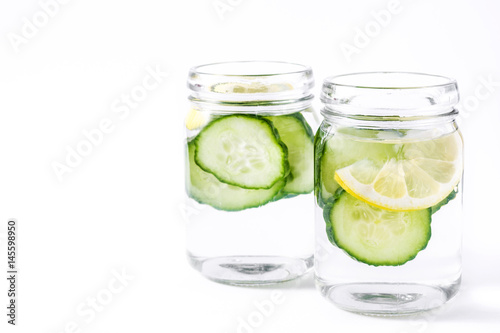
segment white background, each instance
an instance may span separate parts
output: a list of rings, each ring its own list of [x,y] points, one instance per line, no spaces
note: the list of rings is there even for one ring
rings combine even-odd
[[[388,8],[388,0],[353,1],[175,0],[69,0],[45,23],[39,2],[34,0],[0,1],[0,238],[9,218],[18,218],[20,229],[19,325],[13,329],[6,324],[6,280],[0,282],[0,332],[236,332],[240,321],[256,315],[256,302],[268,300],[275,289],[284,300],[252,330],[256,332],[426,332],[459,331],[498,332],[500,327],[500,209],[498,191],[500,184],[500,26],[498,2],[490,0],[401,0],[396,14],[377,32],[372,12]],[[319,296],[309,275],[296,285],[262,289],[230,287],[209,282],[188,266],[184,253],[183,186],[183,119],[188,107],[185,82],[190,66],[217,61],[254,59],[284,60],[312,65],[317,82],[316,96],[324,76],[367,70],[397,70],[435,73],[457,78],[464,102],[462,124],[466,142],[464,281],[460,295],[441,310],[415,317],[396,319],[366,317],[343,312]],[[51,165],[55,161],[64,163],[68,146],[74,148],[85,138],[81,131],[94,129],[107,117],[115,126],[93,151],[59,181]],[[113,103],[142,83],[148,68],[158,67],[170,75],[122,120],[113,110]],[[354,45],[357,29],[372,28],[370,40],[348,60],[341,51],[342,43]],[[133,279],[109,298],[108,284],[114,282],[114,273],[124,269]],[[22,35],[22,28],[35,17],[40,28],[15,48],[11,42],[13,34]],[[109,302],[92,316],[77,313],[96,295]],[[228,3],[231,9],[219,15],[213,4]],[[5,271],[5,239],[1,239],[1,271]],[[489,86],[482,82],[490,80],[496,84]]]

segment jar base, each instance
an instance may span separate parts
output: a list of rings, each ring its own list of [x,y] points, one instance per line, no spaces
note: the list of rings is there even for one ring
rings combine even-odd
[[[207,278],[216,282],[232,285],[246,286],[269,285],[289,281],[297,278],[307,273],[313,266],[314,261],[313,256],[305,258],[295,258],[276,256],[233,256],[204,258],[194,256],[188,253],[188,257],[191,265],[203,275]]]
[[[324,296],[341,309],[359,314],[375,316],[404,316],[435,309],[443,305],[456,295],[460,287],[461,279],[459,278],[454,282],[444,285],[431,285],[411,283],[360,283],[338,284],[328,284],[316,277],[316,286]]]

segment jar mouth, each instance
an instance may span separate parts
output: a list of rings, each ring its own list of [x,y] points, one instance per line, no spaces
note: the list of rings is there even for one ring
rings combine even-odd
[[[271,76],[296,74],[311,70],[311,68],[307,66],[299,64],[279,61],[234,61],[230,62],[221,62],[201,65],[191,68],[190,72],[202,75],[231,76],[242,77],[253,76]]]
[[[362,89],[419,89],[435,87],[440,87],[450,85],[456,85],[456,80],[444,76],[413,72],[363,72],[359,73],[354,73],[335,76],[331,76],[325,79],[324,84],[329,84],[338,86],[351,87]]]
[[[453,79],[443,76],[430,74],[406,72],[364,72],[328,77],[324,81],[320,98],[325,105],[325,113],[331,112],[339,114],[356,115],[410,117],[431,116],[449,113],[459,101],[459,96],[457,82]]]
[[[232,62],[221,62],[197,66],[190,69],[187,83],[190,90],[190,99],[213,103],[236,103],[241,104],[258,101],[267,102],[292,101],[312,97],[311,89],[314,85],[312,69],[308,66],[293,63],[276,61],[236,61]]]
[[[455,109],[445,113],[429,116],[416,116],[406,117],[396,116],[362,115],[347,115],[344,113],[338,113],[322,109],[321,112],[325,118],[329,120],[345,126],[355,127],[396,129],[411,128],[427,128],[433,126],[439,126],[444,123],[450,123],[454,121],[458,115],[458,111]]]

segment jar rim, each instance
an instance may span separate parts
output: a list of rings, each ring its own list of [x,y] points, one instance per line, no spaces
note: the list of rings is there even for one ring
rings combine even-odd
[[[195,66],[190,69],[190,73],[196,73],[204,75],[227,76],[268,76],[285,75],[301,73],[307,71],[311,71],[311,67],[304,65],[290,62],[280,61],[271,61],[244,60],[240,61],[217,62]],[[277,68],[278,66],[285,68],[289,68],[291,69],[278,71],[274,70],[271,71],[270,68]],[[225,70],[220,71],[208,70],[211,68],[215,69],[220,68]],[[249,70],[256,70],[259,72],[245,72],[244,69]],[[272,66],[267,69],[263,66]]]
[[[456,80],[445,76],[413,72],[389,72],[369,72],[353,73],[327,77],[324,81],[321,93],[321,100],[325,105],[325,113],[333,112],[337,114],[379,116],[388,117],[392,116],[399,117],[412,117],[433,116],[448,113],[458,104],[459,100],[458,86]]]
[[[439,75],[416,72],[405,72],[397,71],[393,72],[387,71],[376,71],[372,72],[365,72],[351,73],[332,76],[327,77],[324,81],[324,84],[365,89],[418,89],[438,87],[450,86],[458,84],[455,79],[448,77]],[[349,79],[353,79],[359,82],[364,79],[373,79],[369,77],[379,76],[376,78],[380,82],[381,75],[386,79],[398,80],[406,79],[406,83],[394,84],[396,83],[380,85],[380,83],[376,84],[356,83],[347,83]],[[413,82],[410,86],[408,79],[421,82],[435,80],[435,83],[418,84]],[[395,83],[399,81],[391,81]]]
[[[286,104],[312,97],[312,89],[314,85],[313,73],[311,67],[304,65],[289,62],[277,61],[250,61],[241,61],[219,62],[192,67],[189,72],[187,84],[190,91],[190,99],[216,104],[223,103],[237,103],[241,105],[247,102],[252,103],[257,101],[262,102],[282,102]]]

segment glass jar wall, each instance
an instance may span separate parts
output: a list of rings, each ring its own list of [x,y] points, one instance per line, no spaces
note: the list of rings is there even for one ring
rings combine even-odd
[[[323,114],[324,120],[316,134],[315,145],[316,251],[315,256],[316,283],[323,295],[343,309],[360,313],[380,315],[399,315],[428,310],[442,305],[455,295],[459,288],[461,276],[461,235],[463,152],[462,136],[455,121],[458,112],[454,108],[459,99],[456,81],[444,77],[412,73],[359,73],[327,78],[322,89]]]
[[[311,204],[314,184],[313,131],[317,128],[311,108],[313,76],[310,67],[282,62],[254,62],[250,61],[203,65],[191,69],[188,80],[191,107],[186,119],[187,136],[186,145],[186,201],[191,212],[187,230],[187,253],[192,266],[208,278],[223,283],[249,285],[274,283],[290,280],[305,274],[313,265],[314,238],[312,224],[313,208]]]

